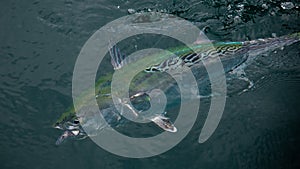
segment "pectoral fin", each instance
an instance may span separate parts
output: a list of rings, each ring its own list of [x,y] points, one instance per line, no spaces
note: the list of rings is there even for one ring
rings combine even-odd
[[[161,115],[157,116],[150,120],[152,121],[156,124],[161,128],[166,131],[171,132],[177,132],[177,128],[174,125],[170,120],[170,119],[164,116]]]
[[[204,33],[207,28],[208,27],[204,27],[202,31],[200,31],[198,36],[195,42],[194,43],[194,44],[198,44],[199,45],[200,44],[209,43],[212,41],[209,41],[207,37],[205,35],[205,33]]]
[[[111,58],[111,63],[115,70],[118,69],[119,69],[125,65],[126,64],[125,61],[125,55],[121,53],[119,48],[115,45],[111,47],[110,46],[109,50]]]

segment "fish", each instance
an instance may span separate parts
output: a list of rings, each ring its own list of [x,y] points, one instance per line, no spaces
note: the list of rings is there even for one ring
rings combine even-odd
[[[134,107],[119,98],[121,104],[129,109],[133,116],[146,119],[152,122],[164,131],[171,132],[175,132],[178,130],[167,116],[167,112],[159,112],[146,116],[142,113],[148,108],[151,107],[150,102],[151,99],[149,91],[158,88],[164,91],[168,90],[174,86],[174,79],[163,74],[167,72],[178,71],[185,71],[182,69],[187,67],[195,70],[199,72],[204,70],[196,68],[204,61],[208,63],[216,58],[220,58],[226,73],[234,72],[234,70],[251,62],[256,56],[269,53],[279,48],[293,44],[300,41],[300,32],[277,37],[237,42],[219,42],[213,41],[212,43],[197,41],[188,47],[186,46],[181,46],[168,49],[171,54],[162,53],[152,54],[152,56],[140,58],[136,60],[128,60],[116,45],[109,47],[109,53],[111,57],[111,64],[116,72],[121,71],[133,63],[149,63],[146,69],[138,74],[132,81],[129,89],[130,97],[130,101]],[[89,106],[95,106],[89,104],[89,100],[95,96],[101,113],[103,117],[111,127],[119,127],[126,124],[126,119],[122,116],[122,112],[118,112],[112,101],[111,88],[111,83],[114,71],[103,75],[96,80],[95,87],[86,92],[82,93],[75,101],[83,109],[88,109]],[[57,120],[52,127],[62,130],[63,134],[57,139],[56,144],[59,145],[69,138],[82,139],[88,137],[82,125],[88,125],[93,126],[96,134],[108,124],[100,124],[95,118],[91,118],[83,123],[80,117],[84,115],[77,113],[72,104]],[[135,107],[140,107],[137,112]],[[196,79],[198,82],[202,79]]]

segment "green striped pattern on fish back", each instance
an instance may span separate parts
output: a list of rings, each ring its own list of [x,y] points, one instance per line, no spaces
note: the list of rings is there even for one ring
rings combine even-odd
[[[217,42],[219,43],[205,44],[197,44],[192,46],[192,49],[187,47],[175,48],[169,50],[176,55],[177,57],[171,57],[165,61],[159,64],[155,65],[152,66],[147,69],[146,68],[146,72],[154,72],[159,71],[163,72],[169,70],[175,69],[180,66],[184,65],[190,67],[201,62],[204,59],[209,58],[222,57],[234,54],[234,53],[242,47],[243,43],[241,42]]]

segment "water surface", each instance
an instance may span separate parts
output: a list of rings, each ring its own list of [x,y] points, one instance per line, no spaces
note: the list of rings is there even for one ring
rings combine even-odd
[[[250,91],[240,94],[236,87],[246,86],[245,82],[236,79],[231,82],[229,87],[231,92],[227,99],[226,107],[221,121],[218,128],[209,140],[203,144],[198,143],[198,137],[206,117],[209,104],[209,100],[203,100],[197,122],[186,138],[179,144],[168,152],[154,157],[143,159],[132,159],[120,157],[109,153],[97,146],[89,139],[78,141],[71,140],[60,146],[56,146],[55,142],[61,132],[50,127],[56,120],[72,103],[71,82],[74,65],[81,48],[87,39],[99,28],[109,22],[122,16],[128,15],[128,9],[132,9],[138,12],[153,11],[159,11],[173,14],[191,21],[200,28],[207,27],[207,37],[219,41],[239,41],[270,37],[275,34],[279,36],[300,31],[299,6],[298,1],[290,1],[294,6],[278,1],[269,1],[249,2],[240,0],[236,1],[127,1],[123,0],[103,1],[82,0],[38,1],[5,0],[0,2],[0,80],[0,143],[0,168],[31,168],[114,168],[158,168],[188,169],[201,168],[207,169],[244,168],[299,168],[299,138],[300,102],[299,97],[300,71],[300,62],[299,43],[289,46],[265,56],[258,56],[256,60],[245,69],[248,78],[252,80],[255,85]]]

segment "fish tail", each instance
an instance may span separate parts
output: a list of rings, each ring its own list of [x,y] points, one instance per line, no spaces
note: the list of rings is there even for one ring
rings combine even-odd
[[[300,32],[296,32],[298,33],[294,33],[286,36],[289,36],[287,37],[294,38],[300,40]]]
[[[295,33],[278,37],[272,38],[260,39],[249,41],[247,41],[243,42],[243,45],[251,51],[252,50],[258,50],[271,51],[281,47],[288,46],[295,43],[300,41],[300,32],[296,32],[298,33]]]
[[[287,35],[280,37],[278,38],[282,41],[287,43],[284,45],[290,45],[299,41],[300,41],[300,32],[296,32],[298,33],[295,33]]]

